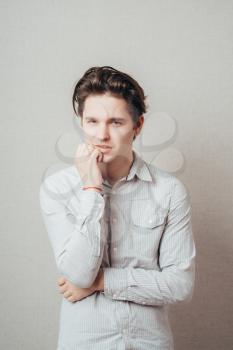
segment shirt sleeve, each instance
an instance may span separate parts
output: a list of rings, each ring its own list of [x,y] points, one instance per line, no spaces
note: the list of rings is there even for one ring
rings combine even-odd
[[[39,194],[41,215],[50,240],[59,273],[65,276],[71,282],[81,288],[87,288],[92,285],[98,273],[102,260],[105,238],[103,235],[101,227],[101,219],[103,215],[105,203],[101,194],[95,191],[78,189],[69,193],[69,204],[67,207],[67,201],[64,201],[64,195],[60,194],[55,185],[46,180],[41,184]]]
[[[114,268],[108,267],[103,269],[104,273],[104,293],[106,297],[118,300],[126,300],[141,304],[150,305],[155,305],[172,304],[185,301],[188,302],[192,299],[195,277],[195,263],[196,249],[192,231],[191,216],[191,207],[189,197],[185,188],[181,181],[177,179],[174,184],[172,193],[170,199],[170,207],[165,228],[161,238],[158,257],[158,269],[152,270],[141,268],[128,267],[124,268]]]

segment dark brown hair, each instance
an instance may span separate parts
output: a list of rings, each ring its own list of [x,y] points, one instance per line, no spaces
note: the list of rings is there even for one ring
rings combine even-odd
[[[128,109],[134,123],[136,124],[140,115],[147,112],[147,107],[145,103],[146,96],[144,95],[144,91],[140,85],[129,75],[113,68],[114,67],[108,66],[104,66],[100,67],[92,67],[87,70],[83,76],[77,83],[74,90],[72,100],[73,108],[76,115],[82,118],[85,100],[89,95],[94,95],[108,93],[116,97],[125,99],[127,103]],[[78,108],[76,110],[76,104]]]

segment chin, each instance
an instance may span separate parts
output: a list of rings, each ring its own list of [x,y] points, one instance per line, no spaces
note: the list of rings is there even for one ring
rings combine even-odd
[[[104,154],[103,157],[103,163],[107,163],[112,161],[116,158],[115,157],[114,155]]]

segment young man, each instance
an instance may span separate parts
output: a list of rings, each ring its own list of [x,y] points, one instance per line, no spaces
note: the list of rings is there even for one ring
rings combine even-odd
[[[87,349],[104,350],[122,349],[141,350],[174,350],[173,338],[168,319],[168,304],[191,301],[195,277],[195,259],[196,253],[191,224],[191,208],[188,195],[183,183],[174,176],[147,163],[132,149],[133,141],[141,131],[146,110],[144,91],[132,77],[109,66],[90,68],[78,82],[73,93],[73,104],[76,114],[81,117],[81,124],[84,135],[84,142],[78,146],[73,165],[46,178],[40,188],[40,197],[41,211],[53,250],[58,270],[61,275],[58,280],[59,290],[63,297],[60,316],[60,330],[57,350],[82,350]]]

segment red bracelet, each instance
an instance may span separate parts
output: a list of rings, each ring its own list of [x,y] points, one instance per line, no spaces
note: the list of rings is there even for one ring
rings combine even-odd
[[[97,189],[101,191],[102,191],[102,189],[98,187],[92,186],[88,187],[83,187],[83,191],[84,190],[91,188]]]

